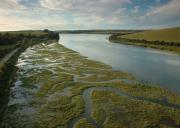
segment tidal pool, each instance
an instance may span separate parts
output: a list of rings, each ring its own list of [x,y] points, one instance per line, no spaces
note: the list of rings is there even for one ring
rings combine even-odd
[[[138,80],[144,83],[157,84],[168,89],[179,93],[180,91],[180,55],[178,55],[158,50],[133,46],[118,44],[109,42],[108,38],[109,36],[110,35],[94,34],[60,34],[60,39],[59,43],[63,45],[68,48],[69,48],[78,52],[82,55],[87,57],[90,59],[102,62],[111,66],[112,66],[113,70],[124,71],[134,75],[137,79]]]

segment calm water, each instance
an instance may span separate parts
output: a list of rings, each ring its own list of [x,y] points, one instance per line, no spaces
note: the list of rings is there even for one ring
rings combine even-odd
[[[80,53],[81,55],[86,56],[90,59],[99,61],[107,64],[112,66],[114,70],[126,71],[134,75],[139,81],[147,83],[156,84],[157,84],[173,91],[180,92],[180,56],[178,55],[173,54],[157,50],[150,49],[133,46],[111,43],[107,40],[109,35],[91,34],[62,34],[64,35],[60,35],[60,40],[59,42],[68,48],[72,49]]]

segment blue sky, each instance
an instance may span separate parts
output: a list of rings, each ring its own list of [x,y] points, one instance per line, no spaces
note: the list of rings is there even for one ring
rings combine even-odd
[[[169,27],[180,26],[180,0],[0,0],[0,30],[26,30],[43,29],[47,28],[53,30],[78,29],[141,29],[158,28]]]

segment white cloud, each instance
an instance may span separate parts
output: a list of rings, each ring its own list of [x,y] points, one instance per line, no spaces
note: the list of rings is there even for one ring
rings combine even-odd
[[[44,28],[52,29],[56,29],[59,27],[63,28],[64,27],[66,23],[64,18],[59,16],[60,15],[49,15],[47,18],[47,13],[49,12],[44,12],[41,10],[37,10],[29,12],[29,10],[16,10],[15,12],[13,11],[0,10],[0,22],[1,28],[0,26],[0,31],[11,30],[17,30],[40,29],[46,29]],[[43,14],[44,13],[46,14]]]
[[[131,3],[131,0],[40,0],[40,3],[42,7],[49,9],[56,10],[73,11],[79,12],[82,11],[80,12],[84,11],[87,12],[89,10],[96,10],[94,9],[98,10],[104,8],[104,9],[107,8],[112,8],[111,5],[115,3],[116,4]]]
[[[164,5],[159,6],[155,7],[153,7],[147,12],[146,16],[154,19],[155,20],[160,21],[164,20],[168,20],[172,18],[176,18],[180,17],[180,0],[171,0],[170,2]]]
[[[145,9],[141,7],[141,4],[133,3],[133,0],[36,0],[38,1],[32,0],[0,0],[0,26],[1,24],[0,30],[7,30],[30,29],[42,29],[46,28],[53,29],[76,29],[99,28],[112,28],[127,27],[136,26],[136,28],[144,26],[154,26],[171,24],[176,25],[180,24],[180,0],[170,0],[170,2],[164,3],[163,0],[156,0],[154,5],[146,4],[147,10],[142,10]],[[129,6],[123,6],[127,4],[131,4],[131,6],[135,6],[129,10]]]
[[[130,11],[133,13],[138,13],[139,11],[140,6],[136,6]]]
[[[17,0],[1,0],[0,3],[0,9],[3,10],[1,9],[6,9],[11,10],[16,9],[20,10],[18,9],[23,9],[24,7],[20,4],[19,4]]]
[[[79,25],[90,27],[88,26],[94,27],[98,27],[98,25],[101,25],[104,21],[107,25],[108,23],[110,24],[114,23],[115,24],[120,24],[125,20],[122,20],[126,14],[127,9],[122,6],[125,4],[130,4],[132,3],[131,0],[40,0],[40,5],[44,8],[51,11],[67,13],[69,14],[72,20],[72,24],[73,24],[76,26],[81,26]],[[118,8],[117,6],[118,4]]]
[[[122,7],[123,8],[119,8],[112,13],[116,14],[120,14],[121,15],[127,12],[127,9]]]
[[[180,0],[171,0],[168,2],[163,4],[162,1],[158,1],[162,3],[155,5],[157,6],[151,6],[147,7],[149,8],[145,14],[140,16],[135,19],[136,20],[141,24],[147,28],[151,28],[153,27],[155,28],[160,27],[158,28],[164,27],[168,27],[179,26],[180,24]]]

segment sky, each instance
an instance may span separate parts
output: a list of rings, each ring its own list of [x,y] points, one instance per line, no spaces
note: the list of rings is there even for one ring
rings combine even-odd
[[[45,29],[56,30],[93,29],[147,29],[154,28],[173,27],[180,26],[180,0],[0,0],[0,31],[23,30],[40,30]]]

